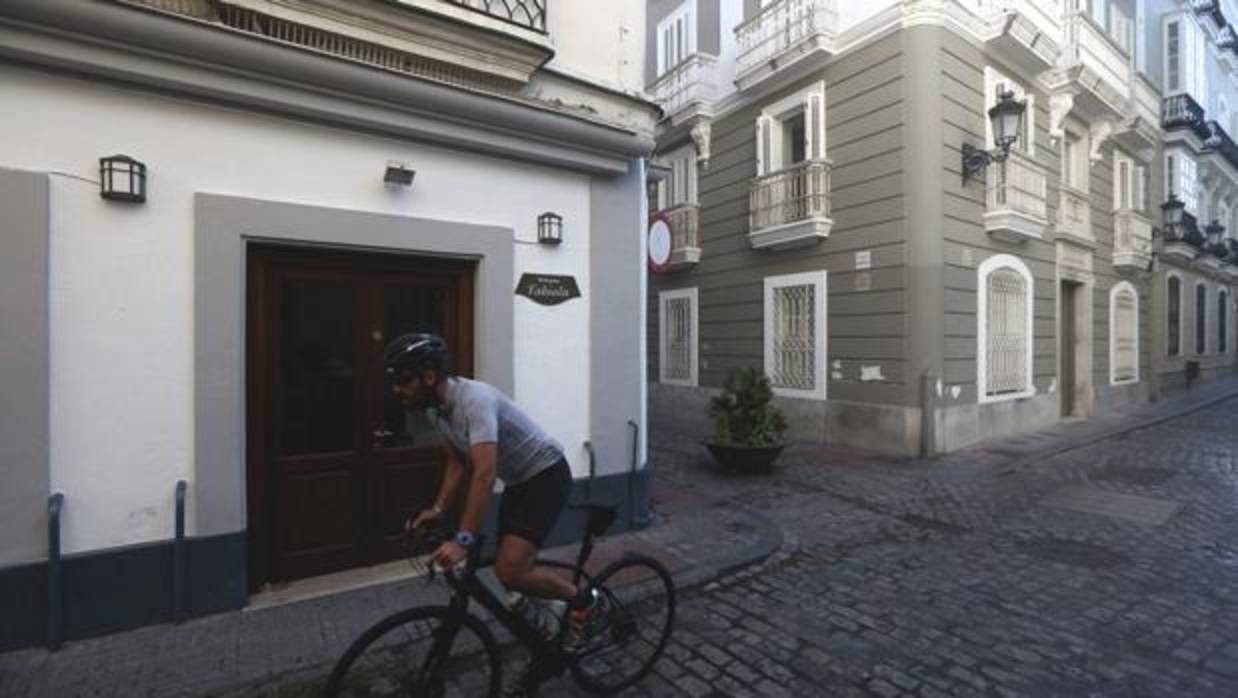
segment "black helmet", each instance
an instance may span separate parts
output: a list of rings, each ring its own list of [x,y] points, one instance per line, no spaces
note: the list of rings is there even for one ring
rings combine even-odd
[[[447,345],[441,337],[428,333],[410,333],[401,336],[387,344],[384,353],[384,368],[387,372],[406,371],[420,371],[426,369],[432,369],[442,372],[446,370],[448,359]]]

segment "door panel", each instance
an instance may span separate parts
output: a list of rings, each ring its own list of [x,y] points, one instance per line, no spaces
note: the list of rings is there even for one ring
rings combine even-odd
[[[423,413],[410,413],[399,403],[382,368],[382,350],[390,339],[409,331],[439,332],[462,357],[455,371],[471,376],[473,264],[255,246],[251,250],[249,309],[249,515],[252,571],[251,587],[385,561],[405,554],[401,532],[407,515],[431,503],[440,482],[443,462],[440,441]]]

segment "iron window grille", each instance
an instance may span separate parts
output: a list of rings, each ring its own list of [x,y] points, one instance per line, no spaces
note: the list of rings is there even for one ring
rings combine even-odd
[[[1027,392],[1029,379],[1026,370],[1030,340],[1026,332],[1029,290],[1023,277],[1015,269],[1003,268],[994,271],[988,275],[987,288],[987,301],[986,392],[988,396],[995,396]]]
[[[506,22],[542,33],[546,33],[546,0],[446,0],[452,3],[490,16]]]
[[[770,377],[772,386],[807,391],[816,390],[816,326],[815,287],[811,284],[798,285],[777,287],[773,289],[773,321],[774,335],[772,339],[773,369]]]
[[[691,354],[693,338],[692,334],[691,299],[687,297],[669,298],[665,305],[667,338],[664,375],[666,379],[685,381],[691,380],[692,375]]]

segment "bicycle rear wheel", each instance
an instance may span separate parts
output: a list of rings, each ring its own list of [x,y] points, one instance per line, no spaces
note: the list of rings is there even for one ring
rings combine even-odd
[[[328,681],[324,694],[326,698],[374,698],[398,696],[402,698],[499,698],[501,679],[500,653],[495,637],[480,620],[466,614],[457,628],[448,607],[435,606],[410,609],[397,613],[381,621],[362,634],[338,661]]]
[[[676,603],[674,586],[668,571],[655,559],[641,555],[631,555],[605,568],[594,580],[594,587],[599,593],[600,615],[593,632],[571,665],[571,671],[576,681],[585,689],[600,695],[612,695],[637,683],[647,675],[663,652],[673,628]]]

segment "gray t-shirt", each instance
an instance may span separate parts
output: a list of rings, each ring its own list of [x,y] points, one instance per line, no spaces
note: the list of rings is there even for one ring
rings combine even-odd
[[[507,486],[516,485],[529,479],[563,458],[563,447],[545,432],[501,391],[483,382],[455,377],[449,379],[445,404],[437,410],[429,411],[431,422],[466,458],[471,456],[471,446],[483,443],[497,443],[497,476]]]

